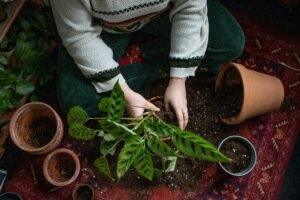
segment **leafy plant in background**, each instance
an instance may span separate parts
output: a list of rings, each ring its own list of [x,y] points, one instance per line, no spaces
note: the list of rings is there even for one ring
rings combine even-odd
[[[46,83],[51,80],[54,76],[56,59],[53,53],[48,52],[49,46],[46,40],[53,37],[56,37],[55,33],[54,24],[51,13],[48,11],[33,11],[24,9],[26,10],[21,14],[17,20],[20,28],[17,32],[16,48],[14,54],[15,58],[20,62],[23,68],[25,75],[31,75],[39,78],[39,83],[42,85]]]
[[[0,55],[0,114],[3,114],[10,110],[19,105],[21,100],[24,95],[27,95],[34,91],[34,85],[29,81],[25,79],[23,79],[23,75],[21,74],[14,73],[13,70],[6,69],[6,68],[8,64],[7,58],[2,55]]]
[[[114,155],[118,145],[123,145],[119,153],[117,163],[117,178],[119,179],[133,166],[139,174],[149,180],[153,179],[154,175],[158,175],[164,172],[169,172],[174,171],[178,157],[183,157],[187,156],[193,158],[206,160],[214,162],[230,162],[231,160],[221,153],[211,144],[204,139],[188,131],[183,131],[176,127],[166,123],[159,118],[154,111],[147,111],[142,118],[129,118],[123,117],[125,109],[125,101],[123,92],[117,82],[113,89],[110,97],[103,98],[100,102],[98,108],[107,115],[106,117],[90,118],[86,112],[79,106],[71,108],[68,114],[69,131],[69,135],[77,139],[84,140],[90,140],[94,138],[98,135],[102,138],[100,145],[100,157],[94,161],[94,166],[108,177],[113,179],[107,159],[108,155]],[[86,123],[91,120],[97,120],[100,125],[99,129],[94,129],[87,127]],[[162,169],[155,168],[152,157],[159,156],[162,160]],[[168,144],[164,142],[166,138],[171,139],[176,148],[171,148]]]
[[[32,93],[34,89],[34,85],[28,80],[37,79],[42,86],[54,77],[56,57],[55,53],[51,49],[52,47],[47,44],[56,39],[56,34],[55,27],[50,10],[34,11],[25,7],[20,14],[10,29],[6,36],[0,44],[0,114],[3,114],[12,109],[20,105],[22,97]],[[14,50],[13,57],[9,63],[2,53],[10,51],[10,50]]]

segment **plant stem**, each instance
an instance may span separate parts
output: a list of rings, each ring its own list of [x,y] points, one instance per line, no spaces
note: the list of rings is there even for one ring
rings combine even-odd
[[[132,130],[134,131],[138,129],[144,121],[151,117],[152,115],[153,117],[154,111],[151,111],[148,115],[139,122]]]
[[[106,157],[107,154],[111,152],[110,151],[118,145],[122,140],[120,138],[107,152],[104,156],[103,154],[103,157]]]
[[[125,118],[121,118],[121,120],[126,120],[135,121],[139,121],[143,119],[144,118],[129,118],[123,117]],[[93,118],[89,118],[89,120],[106,120],[109,118],[105,117],[97,117]]]

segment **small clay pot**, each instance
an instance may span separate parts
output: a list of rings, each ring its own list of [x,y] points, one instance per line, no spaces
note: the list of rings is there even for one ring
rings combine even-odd
[[[60,148],[53,151],[49,154],[48,154],[43,163],[43,173],[46,180],[52,185],[60,187],[68,185],[74,181],[78,176],[80,171],[80,163],[78,158],[76,154],[72,151],[64,148]]]
[[[219,145],[218,150],[221,151],[223,145],[227,142],[231,140],[236,140],[244,144],[248,149],[250,153],[250,161],[247,167],[241,171],[239,172],[234,173],[230,171],[224,166],[226,164],[221,164],[223,163],[219,162],[219,166],[227,173],[233,176],[244,176],[251,172],[255,166],[256,164],[257,156],[255,148],[253,144],[248,140],[244,137],[236,135],[232,136],[230,136],[223,139]],[[233,159],[235,158],[230,158]]]
[[[93,200],[94,198],[94,191],[92,187],[93,186],[91,186],[87,184],[80,184],[78,185],[73,189],[72,194],[72,199],[75,200]]]
[[[24,105],[17,110],[12,117],[9,126],[11,139],[19,148],[29,153],[34,154],[44,154],[49,152],[55,148],[61,143],[63,136],[63,124],[61,119],[54,109],[48,105],[44,103],[38,102],[30,103]]]
[[[232,63],[225,66],[223,66],[217,77],[216,84],[216,91],[224,82],[223,78],[224,78],[229,70],[236,69],[240,80],[227,80],[230,82],[235,82],[240,81],[242,85],[243,89],[243,100],[242,104],[241,109],[238,115],[228,118],[221,118],[224,123],[229,124],[237,124],[241,123],[247,119],[256,116],[277,110],[281,107],[284,99],[284,88],[282,82],[276,77],[272,76],[245,68],[242,64]]]

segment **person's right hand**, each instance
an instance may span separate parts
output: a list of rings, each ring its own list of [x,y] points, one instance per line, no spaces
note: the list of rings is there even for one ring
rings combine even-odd
[[[125,83],[124,82],[121,86],[122,90],[123,90],[126,102],[126,105],[128,113],[131,117],[142,117],[143,113],[144,113],[144,109],[159,111],[159,108],[158,108],[154,105],[148,101],[141,95],[140,94],[135,92],[129,88],[129,86]]]

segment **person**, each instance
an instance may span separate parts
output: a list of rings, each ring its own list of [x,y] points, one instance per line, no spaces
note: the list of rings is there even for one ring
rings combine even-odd
[[[107,95],[118,80],[124,93],[128,112],[133,117],[142,116],[144,109],[157,110],[159,109],[147,100],[138,92],[154,81],[167,74],[170,78],[164,97],[166,110],[174,109],[180,129],[184,129],[188,122],[188,113],[185,82],[187,77],[194,76],[198,65],[206,66],[209,70],[217,70],[222,63],[228,62],[239,57],[243,50],[244,44],[244,35],[239,25],[226,8],[217,0],[131,0],[127,1],[115,0],[71,0],[67,1],[51,0],[52,9],[57,28],[64,47],[59,49],[57,78],[58,92],[58,100],[63,109],[67,110],[76,105],[83,106],[91,116],[98,113],[97,104],[101,98]],[[126,65],[119,65],[118,61],[126,49],[133,41],[138,41],[143,59],[142,63],[134,63]]]

